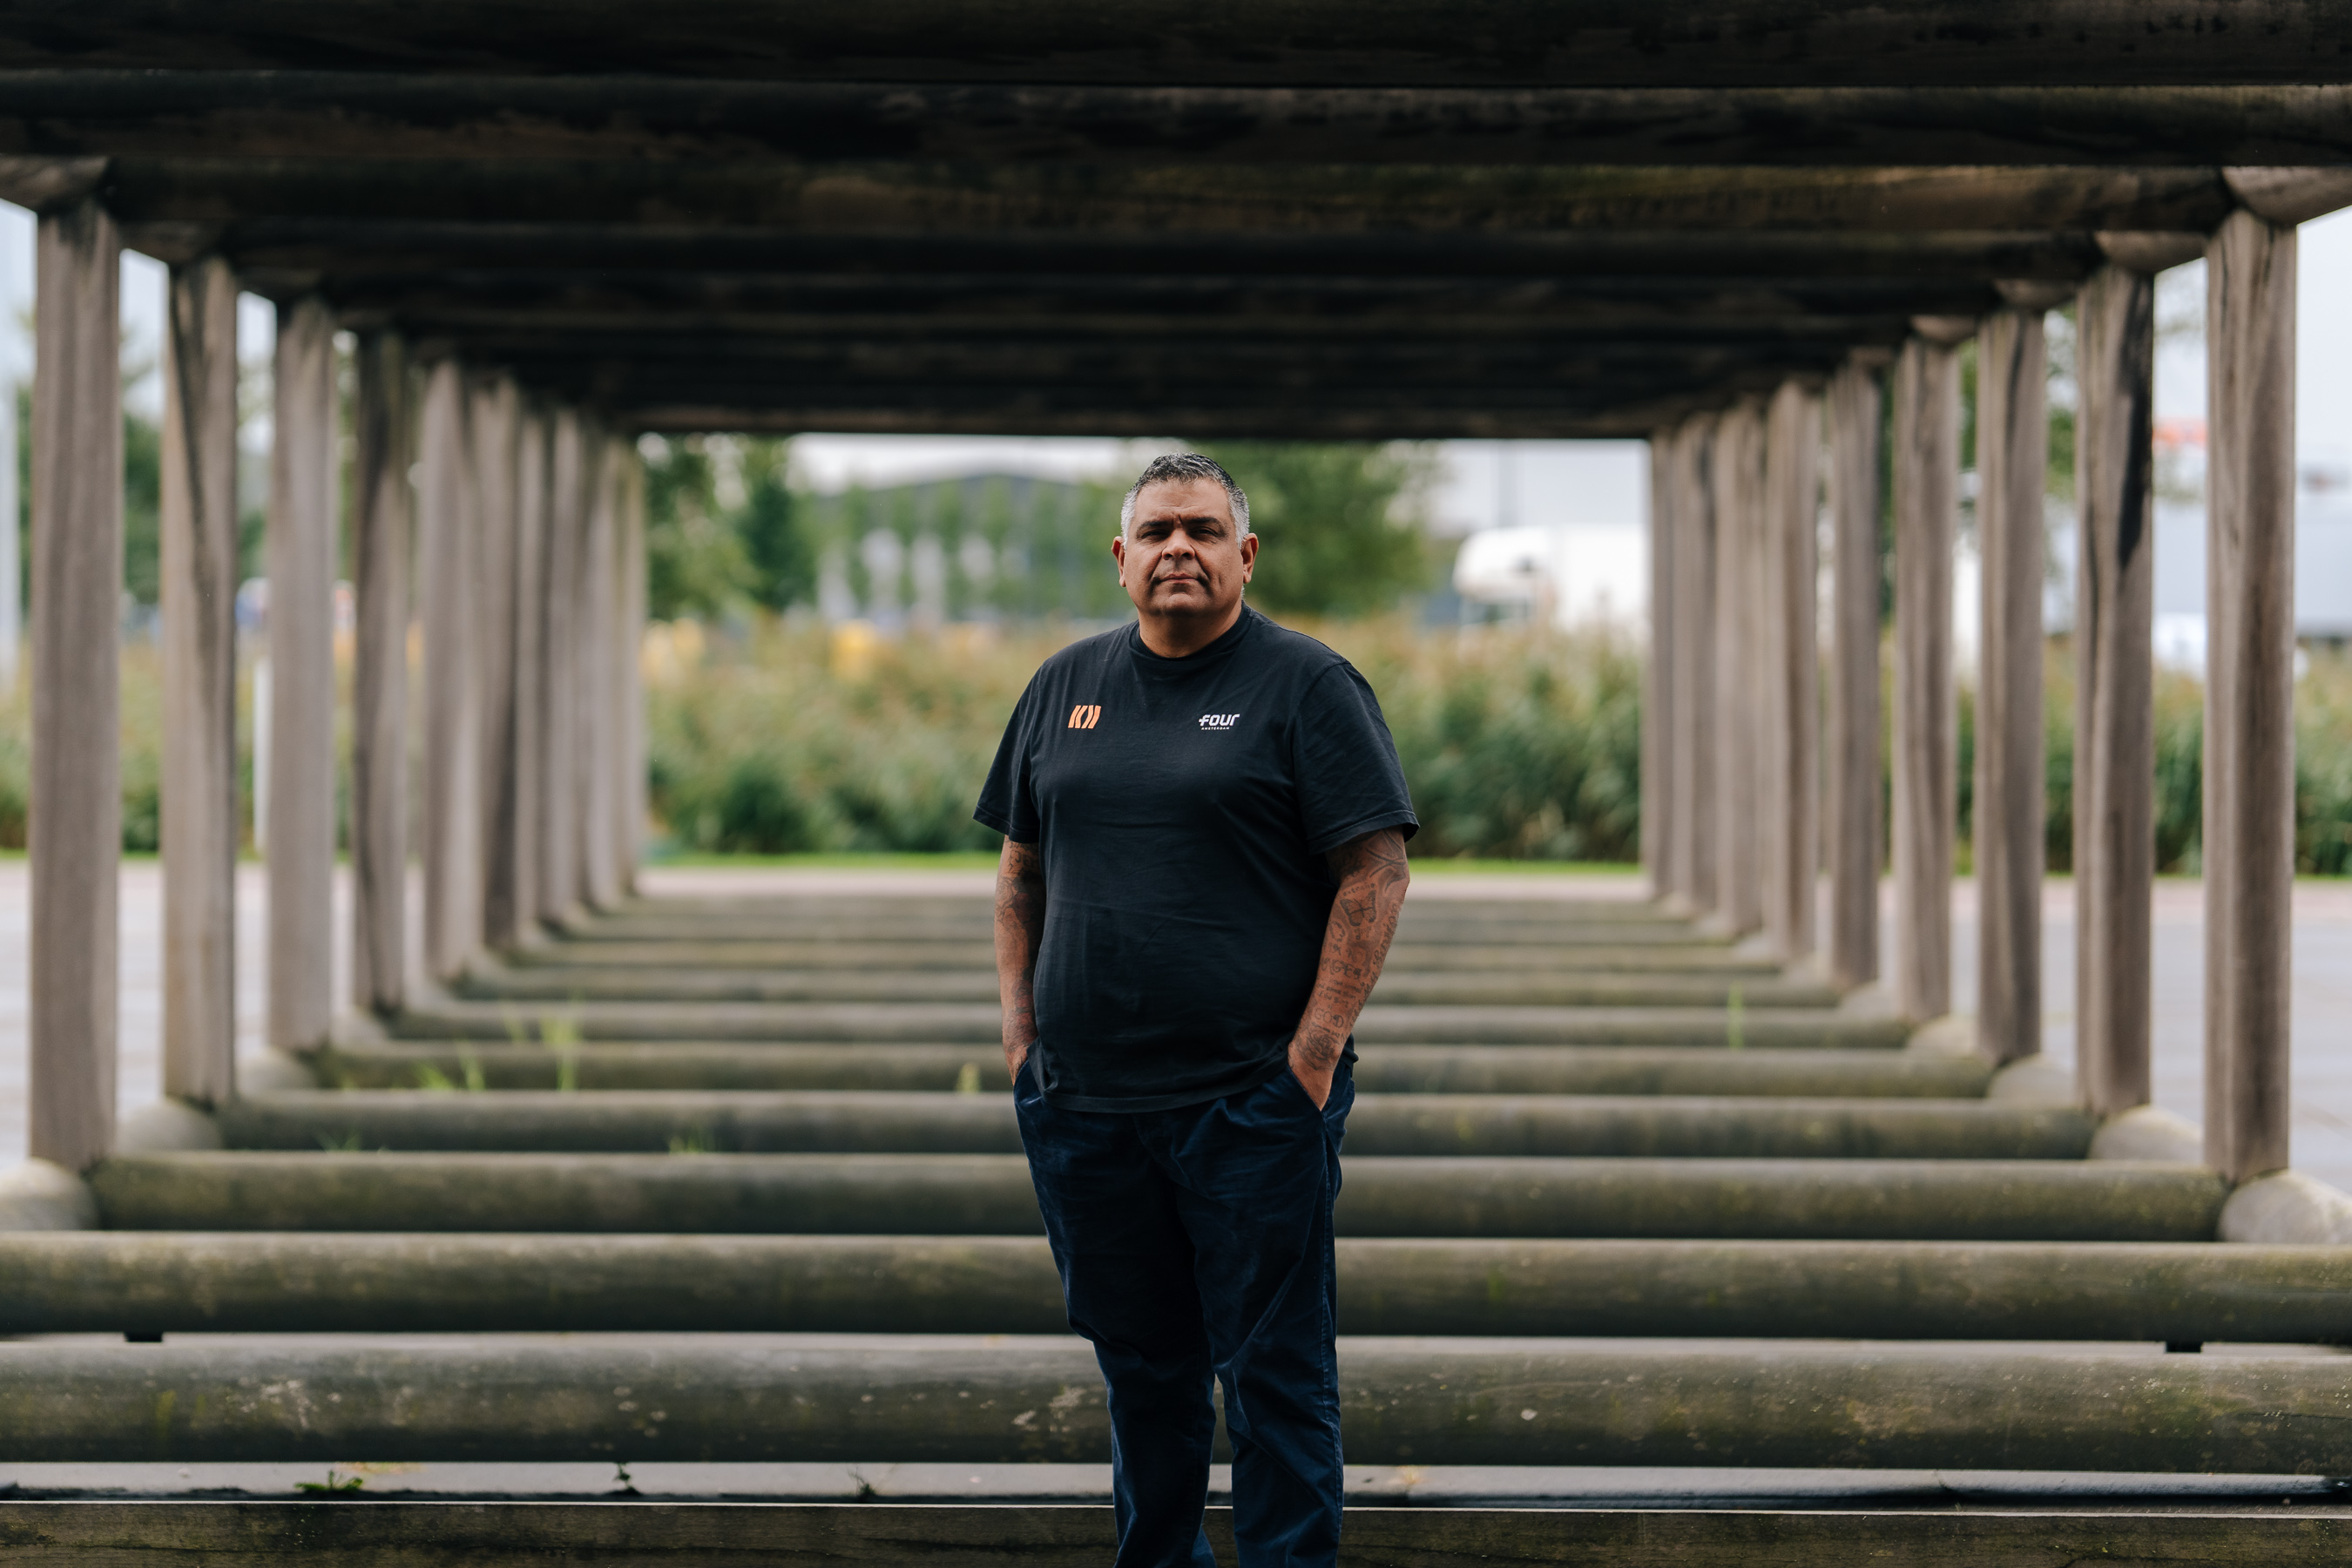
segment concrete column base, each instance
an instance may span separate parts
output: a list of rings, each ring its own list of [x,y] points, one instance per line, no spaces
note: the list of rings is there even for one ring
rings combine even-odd
[[[44,1160],[31,1159],[0,1172],[0,1231],[62,1231],[96,1229],[100,1222],[98,1200],[87,1183],[63,1167]]]

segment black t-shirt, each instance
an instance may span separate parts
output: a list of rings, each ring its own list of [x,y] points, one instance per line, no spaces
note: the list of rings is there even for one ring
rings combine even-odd
[[[1323,855],[1379,828],[1418,826],[1391,740],[1368,682],[1333,650],[1245,608],[1238,623],[1211,646],[1181,660],[1151,654],[1134,625],[1077,642],[1045,662],[1017,705],[980,799],[976,820],[1040,851],[1046,884],[1045,924],[1034,976],[1039,1084],[1053,1103],[1072,1110],[1139,1111],[1196,1103],[1258,1086],[1286,1068],[1288,1044],[1313,987],[1336,886]]]

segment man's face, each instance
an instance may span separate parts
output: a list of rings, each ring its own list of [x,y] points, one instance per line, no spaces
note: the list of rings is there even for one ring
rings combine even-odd
[[[1153,616],[1222,617],[1234,611],[1250,577],[1259,541],[1253,535],[1240,539],[1223,486],[1206,479],[1154,483],[1139,492],[1127,534],[1112,542],[1121,583],[1141,614]]]

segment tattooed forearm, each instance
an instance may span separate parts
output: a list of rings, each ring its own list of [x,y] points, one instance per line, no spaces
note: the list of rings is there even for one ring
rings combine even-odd
[[[1007,839],[1003,847],[995,889],[994,944],[1003,1013],[1003,1044],[1008,1071],[1016,1078],[1035,1037],[1034,984],[1036,960],[1045,923],[1045,887],[1042,860],[1034,847]]]
[[[1341,1050],[1380,973],[1392,939],[1410,878],[1402,831],[1391,828],[1378,831],[1332,851],[1328,859],[1339,882],[1325,934],[1317,982],[1290,1047],[1292,1068],[1319,1104],[1327,1097]]]

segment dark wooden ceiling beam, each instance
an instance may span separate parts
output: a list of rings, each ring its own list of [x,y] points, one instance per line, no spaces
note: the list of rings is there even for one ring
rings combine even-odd
[[[1496,313],[1522,320],[1858,313],[1962,313],[1996,308],[2001,297],[1990,283],[1968,279],[1799,278],[1758,279],[1606,275],[1577,278],[1381,277],[1269,278],[1043,272],[1022,275],[936,273],[918,275],[677,273],[597,268],[587,270],[339,275],[327,292],[344,309],[509,312],[524,321],[559,314],[622,321],[641,315],[714,311],[742,317],[830,318],[867,313],[899,318],[1055,318],[1108,311],[1183,317],[1253,314],[1386,319]]]
[[[963,230],[915,235],[871,230],[818,234],[580,224],[429,223],[292,216],[225,223],[130,223],[126,241],[152,254],[193,256],[218,247],[251,283],[296,289],[347,276],[389,289],[404,277],[496,271],[799,277],[851,275],[878,279],[959,276],[1234,277],[1317,285],[1328,279],[1412,280],[1427,277],[1519,280],[1598,277],[1723,279],[2080,280],[2103,261],[2093,234],[2054,230],[1818,233],[1800,230],[1746,230],[1728,235],[1631,228],[1564,232],[1340,235],[1046,235]]]
[[[816,400],[793,405],[725,405],[689,399],[617,410],[614,415],[630,429],[677,434],[716,431],[794,435],[814,431],[868,434],[1112,437],[1336,441],[1474,439],[1589,439],[1643,437],[1708,403],[1676,395],[1620,401],[1603,408],[1356,410],[1299,406],[1296,402],[1265,406],[1065,409],[933,407],[914,405],[893,408],[844,407]]]
[[[1631,332],[1569,345],[1533,340],[1436,340],[1376,335],[1355,340],[1279,339],[1205,330],[1158,338],[1100,338],[1040,335],[1015,339],[961,339],[936,335],[844,341],[749,334],[688,336],[667,333],[533,333],[509,327],[447,338],[451,346],[479,358],[525,363],[559,360],[627,364],[651,374],[786,381],[795,376],[889,383],[985,380],[1147,382],[1160,378],[1181,384],[1189,373],[1252,378],[1263,384],[1386,377],[1469,384],[1580,384],[1652,374],[1696,374],[1739,362],[1832,364],[1856,341],[1899,341],[1905,324],[1890,320],[1880,332],[1722,334],[1696,340]],[[428,353],[438,340],[425,339],[419,348]]]
[[[1254,88],[692,81],[642,78],[490,78],[303,72],[0,71],[0,154],[164,158],[925,162],[1164,165],[2327,165],[2352,163],[2352,87],[2341,85],[1646,89]]]
[[[1556,232],[1603,228],[1908,232],[1955,228],[2208,230],[2237,205],[2219,170],[2057,168],[1830,169],[1559,167],[1510,169],[1224,167],[1105,169],[1063,165],[783,164],[389,161],[361,169],[343,160],[111,159],[98,189],[108,207],[125,222],[212,226],[263,217],[635,225],[647,228],[785,229],[804,233],[1025,231],[1083,235],[1345,235]]]
[[[226,68],[432,71],[449,74],[652,74],[710,79],[1177,83],[1633,86],[2279,83],[2352,81],[2352,23],[2328,0],[1718,0],[1667,6],[1644,0],[1039,0],[975,5],[958,0],[746,0],[646,5],[629,0],[349,0],[325,6],[311,0],[138,0],[102,5],[15,5],[0,21],[0,68]]]
[[[1654,337],[1878,335],[1916,315],[1982,315],[2002,303],[1992,285],[1962,280],[1807,279],[1777,284],[1684,279],[1320,279],[1310,285],[1224,279],[1083,277],[775,279],[732,277],[495,275],[332,280],[324,291],[347,327],[396,326],[414,332],[727,337],[741,334],[826,339],[1142,337],[1213,333],[1276,341],[1377,336],[1508,336],[1573,342],[1621,334]]]

